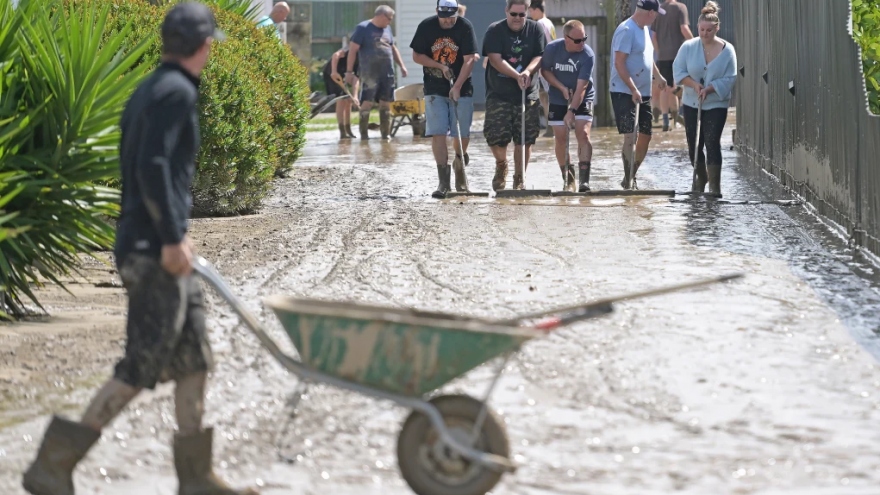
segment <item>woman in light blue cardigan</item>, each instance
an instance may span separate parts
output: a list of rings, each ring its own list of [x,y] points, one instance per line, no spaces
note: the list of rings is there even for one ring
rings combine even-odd
[[[686,132],[690,156],[695,165],[692,190],[703,193],[708,182],[711,196],[721,197],[720,181],[722,160],[720,139],[726,123],[731,96],[736,79],[736,55],[733,45],[717,36],[720,23],[717,4],[710,0],[703,9],[698,23],[699,37],[685,42],[680,49],[673,64],[675,84],[684,86],[683,105]],[[697,147],[697,120],[699,103],[702,102],[700,122],[701,134]],[[707,151],[703,155],[703,145]]]

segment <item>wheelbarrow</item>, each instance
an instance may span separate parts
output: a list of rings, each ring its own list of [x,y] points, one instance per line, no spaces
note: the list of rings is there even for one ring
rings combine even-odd
[[[395,102],[391,102],[391,110],[392,122],[391,135],[395,136],[398,130],[405,125],[411,125],[414,137],[423,137],[426,131],[426,120],[424,91],[422,82],[403,86],[395,90],[394,95]]]
[[[208,261],[196,256],[193,268],[229,304],[264,347],[282,366],[305,382],[318,382],[396,403],[411,410],[398,436],[397,455],[401,475],[417,495],[482,495],[491,490],[505,473],[515,471],[516,467],[510,459],[510,446],[503,422],[486,405],[509,358],[527,341],[545,336],[549,331],[575,322],[609,314],[614,302],[693,288],[740,277],[732,275],[527,315],[510,320],[490,320],[426,311],[275,296],[266,299],[265,304],[273,310],[300,355],[300,360],[283,353]],[[497,357],[502,357],[483,399],[462,395],[441,395],[436,391],[454,379]]]

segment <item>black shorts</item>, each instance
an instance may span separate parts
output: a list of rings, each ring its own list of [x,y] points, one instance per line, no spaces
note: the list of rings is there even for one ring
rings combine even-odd
[[[549,104],[549,110],[548,125],[555,126],[564,126],[564,119],[568,110],[568,105],[559,105]],[[575,116],[575,120],[580,120],[590,122],[593,120],[593,101],[584,101],[581,106],[576,109]]]
[[[632,95],[624,93],[611,92],[611,98],[612,104],[615,114],[615,118],[619,134],[630,134],[634,132],[635,122],[635,106]],[[652,109],[650,103],[650,97],[643,97],[638,120],[638,124],[639,134],[652,135]]]
[[[133,387],[153,389],[157,383],[181,379],[193,374],[209,371],[214,360],[206,335],[206,319],[203,294],[196,276],[174,277],[163,269],[157,260],[143,255],[130,254],[121,263],[119,272],[128,294],[127,341],[123,358],[115,365],[114,378]]]
[[[394,77],[385,76],[376,78],[362,78],[361,83],[360,102],[378,102],[383,101],[390,102],[394,102],[394,94],[396,87]]]
[[[669,87],[671,88],[675,85],[673,71],[673,61],[657,61],[656,64],[662,77],[665,79]]]
[[[489,97],[486,102],[486,108],[483,133],[488,145],[506,147],[512,140],[515,145],[521,145],[523,120],[522,103],[513,103]],[[534,145],[540,132],[539,123],[539,115],[540,105],[538,100],[527,100],[525,115],[525,140],[527,145]]]
[[[343,87],[341,86],[330,78],[330,76],[324,76],[323,78],[327,95],[331,95],[335,97],[344,95]]]

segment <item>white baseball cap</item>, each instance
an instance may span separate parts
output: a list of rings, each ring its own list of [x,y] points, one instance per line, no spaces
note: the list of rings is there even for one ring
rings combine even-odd
[[[438,0],[437,7],[438,17],[443,18],[448,18],[457,16],[458,8],[458,4],[456,0]]]

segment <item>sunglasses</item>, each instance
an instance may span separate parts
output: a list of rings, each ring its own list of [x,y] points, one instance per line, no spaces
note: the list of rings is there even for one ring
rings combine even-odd
[[[580,44],[586,41],[587,39],[587,37],[581,38],[573,38],[569,36],[566,35],[566,37],[576,44]]]
[[[526,17],[526,13],[522,13],[510,12],[508,13],[510,16],[523,18]]]

